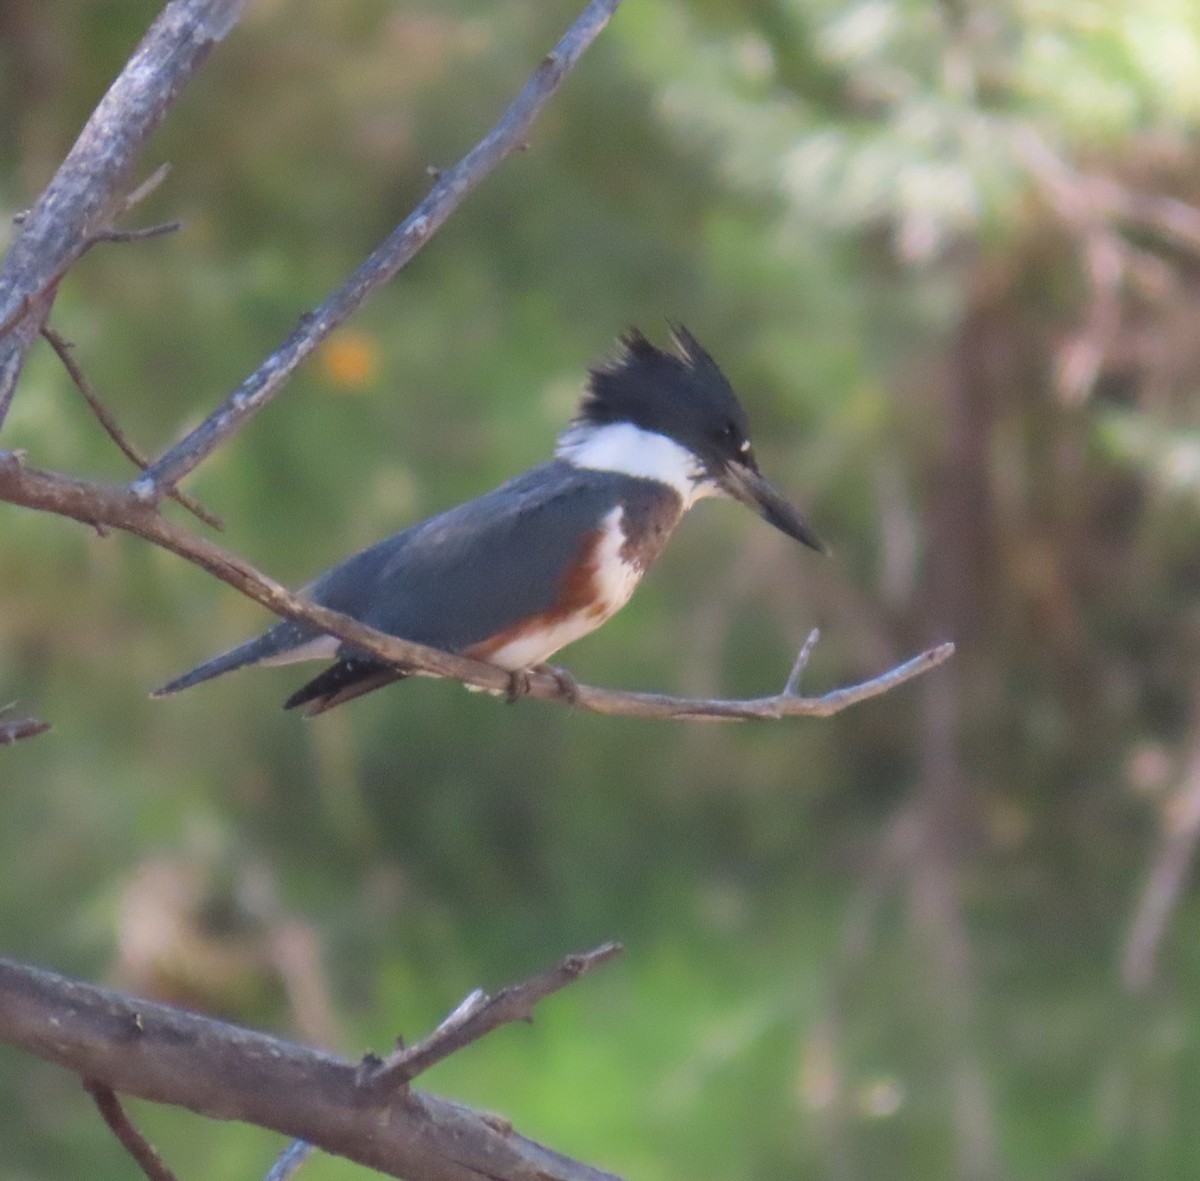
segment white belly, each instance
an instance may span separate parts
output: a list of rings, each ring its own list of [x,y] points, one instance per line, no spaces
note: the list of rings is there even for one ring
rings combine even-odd
[[[602,538],[595,551],[592,568],[592,602],[589,606],[565,616],[545,620],[542,626],[535,626],[514,636],[486,657],[490,662],[510,671],[525,669],[543,662],[560,649],[594,630],[627,603],[643,573],[642,568],[625,560],[621,552],[626,538],[621,525],[623,509],[617,506],[604,518]]]

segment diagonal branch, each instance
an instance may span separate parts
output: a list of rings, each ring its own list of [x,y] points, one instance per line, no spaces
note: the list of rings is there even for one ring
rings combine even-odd
[[[353,273],[344,284],[312,312],[305,315],[282,345],[208,418],[155,462],[132,486],[141,498],[154,502],[239,429],[280,392],[291,373],[340,324],[416,255],[470,192],[511,153],[523,145],[534,119],[612,16],[621,0],[593,0],[544,59],[500,120],[475,147],[452,168],[442,173],[425,199]]]
[[[128,488],[90,482],[28,467],[18,453],[0,451],[0,501],[69,517],[91,526],[106,526],[135,534],[196,564],[276,614],[310,624],[389,663],[460,681],[498,694],[510,691],[512,675],[496,666],[394,637],[294,594],[236,555],[175,525]],[[564,686],[564,678],[547,669],[529,673],[528,696],[574,705],[589,712],[640,718],[714,720],[761,720],[800,716],[828,717],[864,700],[879,696],[945,662],[954,653],[954,644],[943,643],[868,681],[811,698],[791,693],[791,678],[781,693],[757,699],[692,699],[652,693],[622,692],[580,685]]]
[[[81,134],[51,182],[21,224],[20,233],[0,267],[0,425],[5,418],[27,354],[49,312],[56,284],[92,243],[98,230],[109,228],[119,190],[126,181],[147,138],[159,124],[216,42],[221,40],[237,20],[245,0],[170,0],[87,122]]]
[[[276,1131],[409,1181],[617,1181],[610,1174],[573,1160],[518,1134],[506,1122],[425,1092],[407,1091],[402,1096],[373,1094],[361,1086],[361,1065],[308,1047],[178,1009],[141,1000],[0,958],[0,1040],[79,1074],[94,1093],[120,1093],[180,1107],[214,1118],[239,1120]]]

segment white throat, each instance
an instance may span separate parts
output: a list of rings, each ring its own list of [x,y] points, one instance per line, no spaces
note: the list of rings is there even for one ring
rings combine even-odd
[[[718,494],[719,489],[706,475],[698,459],[683,446],[662,434],[642,429],[628,422],[599,425],[583,424],[571,427],[560,438],[554,455],[577,468],[622,474],[656,481],[672,487],[681,497],[685,510],[699,498]]]

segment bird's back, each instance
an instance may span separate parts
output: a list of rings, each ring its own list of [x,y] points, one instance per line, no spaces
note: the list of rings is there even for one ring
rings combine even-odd
[[[585,545],[594,543],[617,507],[626,540],[619,558],[640,573],[655,559],[681,515],[681,502],[672,490],[650,481],[610,472],[580,470],[558,459],[530,470],[485,495],[426,520],[351,557],[304,589],[312,599],[393,635],[448,650],[461,651],[483,643],[522,621],[555,609]]]

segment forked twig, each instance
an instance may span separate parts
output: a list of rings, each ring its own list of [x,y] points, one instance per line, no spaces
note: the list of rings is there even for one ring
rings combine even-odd
[[[611,941],[588,952],[566,956],[551,968],[519,984],[507,987],[492,995],[476,989],[425,1038],[410,1047],[399,1046],[386,1060],[368,1060],[361,1069],[360,1086],[376,1094],[405,1086],[418,1075],[462,1048],[504,1024],[532,1020],[534,1008],[540,1001],[621,954],[623,947]]]

